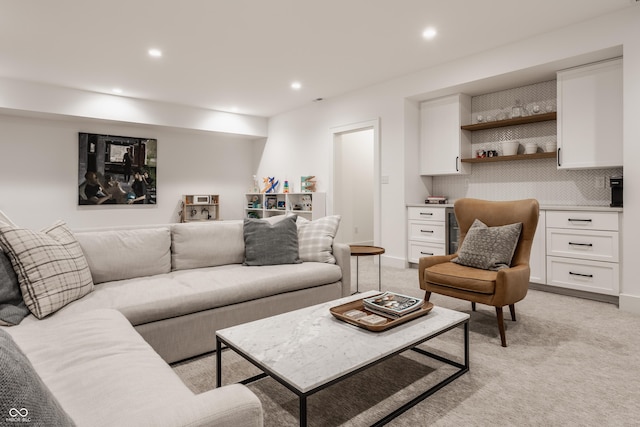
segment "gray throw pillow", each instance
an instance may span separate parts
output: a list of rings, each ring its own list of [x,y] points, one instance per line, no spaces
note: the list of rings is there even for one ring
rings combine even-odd
[[[0,387],[0,420],[6,421],[8,425],[51,426],[75,426],[74,422],[61,406],[58,401],[41,379],[26,356],[8,333],[0,329]]]
[[[243,231],[245,247],[245,256],[244,265],[253,266],[302,263],[299,258],[298,237],[295,216],[290,216],[274,224],[268,222],[260,219],[245,218]]]
[[[11,326],[19,324],[30,312],[23,300],[18,279],[12,266],[10,261],[5,253],[0,250],[0,325],[5,326]]]
[[[457,258],[451,259],[452,262],[471,267],[482,269],[495,271],[509,267],[516,248],[522,227],[522,223],[518,223],[494,227],[490,227],[476,219],[468,231],[457,254]]]

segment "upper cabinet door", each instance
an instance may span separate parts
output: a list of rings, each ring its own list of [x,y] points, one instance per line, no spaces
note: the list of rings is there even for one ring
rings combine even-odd
[[[568,169],[621,167],[623,158],[622,154],[623,86],[622,59],[615,59],[557,72],[558,120],[558,169]]]
[[[471,154],[471,144],[469,132],[461,130],[461,126],[471,123],[471,97],[461,94],[425,101],[421,105],[420,175],[436,175],[469,174],[471,165],[460,162],[462,158],[469,158]]]

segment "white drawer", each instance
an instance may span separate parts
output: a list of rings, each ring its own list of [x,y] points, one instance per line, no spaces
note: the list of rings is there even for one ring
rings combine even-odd
[[[593,261],[586,261],[554,257],[547,257],[547,284],[573,289],[612,295],[619,295],[619,265],[615,263],[609,263]]]
[[[445,243],[445,222],[429,221],[414,221],[409,221],[409,231],[408,229],[409,240],[416,240]]]
[[[409,242],[409,262],[418,263],[421,257],[437,255],[445,255],[445,245],[436,243]]]
[[[564,229],[547,229],[546,242],[546,252],[548,256],[557,256],[609,262],[619,262],[619,245],[617,232]]]
[[[546,211],[546,224],[547,228],[565,228],[580,229],[601,230],[618,231],[619,227],[618,212],[603,212],[581,211]]]
[[[422,220],[445,221],[445,208],[441,207],[440,208],[428,207],[408,207],[408,220]]]

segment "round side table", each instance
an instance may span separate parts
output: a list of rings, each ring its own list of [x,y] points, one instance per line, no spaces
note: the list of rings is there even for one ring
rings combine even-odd
[[[350,245],[350,250],[351,256],[356,256],[356,292],[354,293],[359,293],[359,256],[371,256],[378,255],[379,283],[379,291],[381,291],[381,262],[380,255],[385,253],[385,249],[381,247],[366,245]]]

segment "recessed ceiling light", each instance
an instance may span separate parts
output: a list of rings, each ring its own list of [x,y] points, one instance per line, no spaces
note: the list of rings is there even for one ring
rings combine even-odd
[[[432,27],[429,27],[425,29],[422,34],[423,38],[430,40],[434,38],[437,34],[437,30],[436,29]]]
[[[300,82],[296,81],[292,83],[291,86],[292,89],[297,90],[301,89],[302,86]]]
[[[158,49],[152,48],[154,49],[149,49],[148,54],[153,57],[161,57],[162,55],[162,51]]]
[[[114,94],[121,94],[123,93],[122,89],[118,88],[113,88],[112,91]]]

